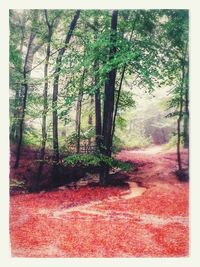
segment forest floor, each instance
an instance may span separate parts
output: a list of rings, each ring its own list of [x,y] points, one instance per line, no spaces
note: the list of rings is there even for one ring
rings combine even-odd
[[[80,186],[72,188],[61,187],[55,191],[14,195],[10,197],[10,235],[12,256],[17,257],[178,257],[189,256],[189,222],[188,218],[189,206],[189,187],[188,182],[179,182],[175,174],[176,166],[176,151],[164,151],[160,146],[147,149],[130,151],[122,151],[116,156],[121,160],[134,162],[136,169],[128,173],[127,186],[121,187],[117,186],[99,187]],[[183,150],[182,155],[186,165],[187,159],[187,151]]]

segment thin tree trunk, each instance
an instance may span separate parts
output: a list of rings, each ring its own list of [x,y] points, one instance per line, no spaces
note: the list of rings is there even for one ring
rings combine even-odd
[[[179,177],[181,180],[184,175],[182,165],[181,155],[180,151],[181,141],[181,123],[183,116],[183,107],[184,101],[183,96],[184,98],[184,92],[186,88],[187,84],[185,80],[188,79],[188,71],[186,74],[186,69],[185,71],[186,65],[187,51],[188,47],[188,43],[186,43],[185,51],[183,55],[185,55],[184,56],[181,63],[181,68],[182,78],[180,87],[180,93],[179,112],[179,116],[177,120],[177,135],[178,133],[177,142],[177,155],[178,169]]]
[[[66,36],[65,42],[63,48],[59,50],[58,56],[56,60],[56,67],[53,86],[53,98],[52,102],[53,114],[53,178],[55,185],[58,181],[57,182],[58,175],[58,168],[57,168],[59,160],[59,153],[58,134],[58,122],[57,109],[58,91],[59,81],[61,66],[62,58],[64,54],[68,44],[69,43],[77,23],[78,19],[80,15],[80,10],[76,10],[74,17],[70,25],[69,30]]]
[[[14,101],[15,105],[14,103],[15,108],[13,112],[13,116],[14,120],[11,126],[10,131],[10,140],[14,143],[16,144],[18,140],[19,126],[20,106],[20,90],[21,90],[18,85],[17,88],[15,90],[15,99]]]
[[[36,35],[34,34],[36,33],[31,33],[29,40],[27,51],[26,55],[25,60],[23,71],[23,77],[24,81],[23,85],[24,87],[23,102],[22,100],[21,114],[19,122],[19,137],[17,145],[16,155],[16,159],[15,163],[14,168],[18,168],[19,164],[21,148],[23,136],[23,131],[25,114],[27,98],[28,88],[29,90],[28,80],[30,76],[30,71],[29,73],[30,65],[32,65],[33,58],[34,52],[33,54],[32,47],[33,41]]]
[[[77,101],[76,114],[76,133],[77,137],[76,144],[76,152],[79,153],[80,153],[80,138],[81,122],[81,113],[82,105],[83,93],[84,77],[85,73],[85,69],[84,69],[80,82],[80,87]]]
[[[112,135],[112,139],[113,139],[115,130],[116,120],[117,114],[119,103],[121,93],[122,85],[123,81],[126,68],[126,64],[125,64],[122,71],[120,82],[118,91],[117,95],[117,99],[116,101],[114,114],[113,123]]]
[[[188,81],[189,75],[188,69],[186,75],[187,75],[186,79],[187,77],[187,82],[185,88],[185,102],[184,119],[184,131],[183,135],[184,141],[184,148],[188,148],[189,146],[189,85]]]
[[[14,121],[14,122],[11,127],[10,132],[10,139],[15,143],[17,143],[19,136],[19,128],[20,110],[20,93],[22,89],[19,87],[22,85],[17,85],[16,91],[15,94],[15,109],[13,113]],[[24,30],[22,30],[22,35],[21,39],[19,52],[22,58],[22,54],[24,42]],[[23,66],[21,71],[22,73],[23,71]]]
[[[45,155],[45,151],[47,136],[46,125],[46,121],[48,109],[48,76],[49,60],[50,56],[51,46],[52,31],[53,25],[49,23],[47,10],[44,10],[46,22],[48,29],[48,41],[46,51],[46,59],[44,69],[44,81],[43,100],[43,105],[42,124],[42,142],[40,152],[39,161],[39,165],[37,174],[33,182],[32,191],[38,191],[39,183],[42,174],[44,163]]]
[[[83,91],[79,92],[77,103],[76,112],[76,153],[80,153],[80,137],[81,121],[81,110],[82,106],[83,92],[81,92]]]
[[[95,71],[94,79],[94,83],[96,87],[95,96],[95,126],[96,142],[96,146],[98,151],[100,151],[100,149],[102,141],[102,128],[101,103],[101,98],[99,84],[100,81],[99,76],[99,63],[98,59],[95,59],[94,62],[94,73]],[[99,25],[98,18],[99,17],[95,16],[94,21],[94,41],[96,41],[98,32],[97,32]],[[96,52],[97,54],[97,51]]]
[[[100,150],[101,143],[102,139],[101,134],[102,136],[102,131],[101,114],[101,101],[100,90],[99,86],[98,86],[95,92],[95,117],[96,121],[95,125],[96,137],[96,145],[98,150]],[[99,63],[98,65],[97,59],[94,64],[95,74],[95,85],[97,86],[99,83],[99,76],[98,72],[99,68]]]
[[[103,123],[103,143],[104,147],[102,150],[103,154],[107,156],[111,157],[112,143],[112,134],[113,122],[114,100],[114,93],[115,89],[116,71],[117,71],[114,67],[108,74],[108,79],[105,84],[104,108]],[[110,40],[112,45],[111,46],[109,56],[109,60],[112,60],[114,56],[116,53],[116,33],[117,27],[118,11],[114,10],[112,14],[111,25],[111,35]],[[105,164],[102,169],[102,171],[100,175],[100,183],[104,186],[107,182],[109,171],[109,167]]]
[[[179,108],[179,116],[177,120],[177,135],[178,133],[177,140],[177,156],[178,166],[178,170],[181,175],[182,171],[182,165],[180,149],[181,141],[181,123],[183,115],[183,95],[184,85],[185,73],[184,64],[182,67],[182,79],[180,91],[180,95]]]
[[[119,87],[118,91],[117,96],[115,107],[114,113],[113,124],[112,135],[112,139],[113,139],[115,131],[116,120],[118,109],[119,103],[121,92],[123,82],[126,69],[127,65],[125,63],[124,66],[122,70],[120,81]],[[129,38],[129,42],[131,42],[133,35],[134,30],[137,19],[137,16],[136,16],[134,21],[132,30]]]
[[[88,119],[88,124],[90,128],[90,130],[93,125],[93,118],[92,113],[90,113]],[[94,99],[92,95],[91,94],[91,98],[90,105],[91,103],[91,108],[93,108],[94,103]],[[91,137],[88,138],[88,144],[90,148],[91,145]]]
[[[178,133],[177,142],[177,153],[178,169],[181,173],[182,171],[182,165],[181,158],[180,149],[181,133],[180,128],[182,116],[179,115],[179,117],[177,121],[177,135]]]

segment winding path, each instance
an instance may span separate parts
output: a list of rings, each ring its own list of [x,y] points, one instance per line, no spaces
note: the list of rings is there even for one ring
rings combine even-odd
[[[118,154],[118,158],[127,161],[133,161],[136,165],[135,171],[129,173],[128,187],[112,187],[104,188],[87,186],[74,189],[65,188],[52,192],[43,192],[39,194],[33,194],[12,196],[10,203],[10,227],[12,255],[18,257],[168,257],[187,256],[189,243],[188,224],[188,183],[180,183],[174,173],[176,166],[176,156],[174,151],[163,151],[161,147],[152,148],[136,151],[123,151]],[[187,163],[187,151],[183,151],[182,156]]]

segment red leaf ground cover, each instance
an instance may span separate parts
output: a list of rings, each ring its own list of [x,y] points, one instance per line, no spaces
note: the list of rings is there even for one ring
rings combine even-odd
[[[187,256],[189,252],[188,202],[189,198],[188,191],[188,183],[179,182],[174,172],[176,168],[176,156],[174,151],[168,152],[163,152],[158,149],[139,151],[123,151],[119,153],[118,158],[135,162],[138,170],[129,172],[129,188],[117,187],[110,187],[104,188],[87,186],[75,189],[59,189],[52,192],[44,192],[32,194],[25,194],[10,196],[10,236],[12,256],[19,257],[178,257]],[[185,164],[187,161],[187,150],[182,152]],[[139,186],[131,187],[136,181]],[[134,196],[135,191],[140,193]]]

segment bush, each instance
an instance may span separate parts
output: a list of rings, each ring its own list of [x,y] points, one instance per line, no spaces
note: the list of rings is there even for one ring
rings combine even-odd
[[[100,167],[105,164],[111,168],[116,167],[122,169],[120,170],[128,171],[131,167],[132,166],[128,163],[123,162],[118,160],[114,158],[111,158],[102,154],[98,153],[100,154],[85,154],[83,155],[79,154],[75,154],[64,158],[64,165],[67,166],[76,167],[74,166],[87,167]]]
[[[167,150],[173,148],[177,146],[177,135],[173,135],[170,139],[168,143],[165,145],[165,149]],[[181,147],[183,147],[183,142],[184,144],[183,140],[183,136],[181,136]]]

